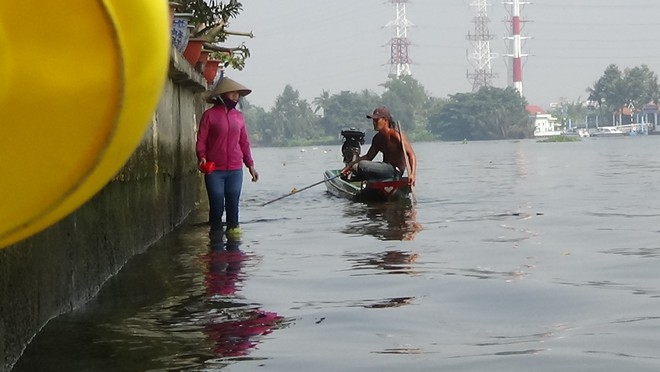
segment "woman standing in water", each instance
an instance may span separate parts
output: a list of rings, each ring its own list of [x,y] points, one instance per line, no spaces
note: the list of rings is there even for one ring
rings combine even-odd
[[[226,233],[228,237],[239,238],[241,233],[239,226],[239,202],[243,178],[243,164],[248,168],[252,182],[256,182],[259,177],[252,158],[249,138],[243,114],[236,108],[239,98],[252,92],[251,90],[231,79],[225,77],[220,80],[207,98],[207,102],[214,105],[202,114],[197,135],[196,152],[199,163],[199,169],[205,173],[205,184],[209,201],[209,222],[212,228],[220,228],[222,224],[222,216],[226,210]]]

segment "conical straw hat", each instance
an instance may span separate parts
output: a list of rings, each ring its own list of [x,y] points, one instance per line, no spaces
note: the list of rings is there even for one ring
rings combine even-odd
[[[223,77],[222,79],[218,81],[215,87],[211,90],[206,99],[206,102],[211,103],[215,103],[215,99],[224,93],[233,91],[237,91],[240,96],[245,96],[251,93],[251,90],[239,83],[227,77]]]

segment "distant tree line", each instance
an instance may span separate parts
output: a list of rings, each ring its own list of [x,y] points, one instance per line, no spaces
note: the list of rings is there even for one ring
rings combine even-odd
[[[647,103],[658,103],[660,96],[660,91],[658,85],[658,76],[645,65],[631,68],[627,68],[621,71],[616,64],[611,64],[606,68],[602,77],[591,87],[587,89],[589,96],[588,100],[594,105],[590,108],[597,111],[599,114],[604,115],[604,119],[609,122],[614,119],[608,114],[621,113],[625,107],[633,111],[642,109]]]
[[[370,139],[373,129],[372,122],[364,116],[380,105],[387,106],[406,134],[415,141],[449,140],[470,140],[520,138],[531,135],[533,131],[529,124],[525,109],[526,103],[514,89],[485,88],[475,93],[461,93],[442,99],[431,97],[420,83],[411,76],[391,77],[383,84],[384,92],[380,95],[368,90],[358,92],[344,91],[334,94],[324,91],[311,102],[300,98],[300,93],[288,84],[277,98],[270,112],[245,100],[243,108],[252,142],[256,145],[267,146],[285,146],[338,143],[341,129],[353,128],[365,131]]]
[[[646,105],[651,103],[656,104],[660,102],[660,90],[657,76],[647,65],[643,65],[622,70],[615,64],[610,64],[604,71],[603,75],[592,86],[587,88],[588,97],[586,101],[578,100],[571,102],[562,99],[550,112],[553,116],[561,119],[565,125],[569,121],[576,123],[582,123],[586,121],[593,125],[597,116],[599,125],[613,125],[615,120],[620,120],[617,116],[621,115],[625,108],[629,109],[634,112],[640,110]]]
[[[334,95],[324,90],[311,102],[300,98],[300,93],[288,84],[276,99],[274,106],[269,112],[244,100],[242,105],[253,144],[263,146],[287,146],[338,143],[341,129],[353,128],[365,131],[369,139],[373,130],[372,123],[364,116],[377,106],[386,105],[409,137],[416,141],[442,141],[512,139],[532,137],[534,129],[526,111],[527,101],[513,88],[484,87],[476,92],[455,94],[443,99],[431,97],[420,83],[411,76],[390,76],[383,86],[385,91],[380,95],[367,89],[360,92],[342,91]],[[603,120],[623,107],[640,107],[649,102],[658,102],[659,96],[657,77],[646,65],[620,71],[616,65],[610,65],[593,87],[588,88],[589,102],[562,103],[551,113],[560,118],[581,121],[596,110],[603,115]]]

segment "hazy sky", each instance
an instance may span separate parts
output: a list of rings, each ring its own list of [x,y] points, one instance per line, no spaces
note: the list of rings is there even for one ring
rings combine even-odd
[[[310,102],[324,90],[334,94],[347,90],[357,92],[368,89],[380,94],[390,71],[388,42],[394,35],[395,29],[384,25],[395,19],[395,8],[391,1],[377,0],[243,0],[243,12],[230,25],[229,29],[254,32],[255,38],[230,38],[225,45],[232,46],[244,41],[252,53],[243,71],[228,70],[226,74],[251,88],[250,102],[269,109],[287,84],[299,91],[302,98]],[[660,73],[660,0],[538,0],[522,7],[521,18],[526,21],[521,34],[530,38],[524,42],[523,52],[530,55],[523,59],[523,92],[529,103],[548,108],[551,102],[585,100],[588,95],[585,90],[594,84],[609,64],[614,63],[622,69],[646,64],[656,74]],[[408,20],[414,24],[408,31],[412,76],[419,81],[431,96],[443,97],[460,92],[471,92],[472,85],[465,74],[474,70],[466,54],[473,51],[473,46],[466,38],[468,32],[474,32],[475,9],[470,6],[471,0],[413,0],[406,5]],[[510,6],[491,0],[488,12],[490,20],[489,29],[494,38],[490,43],[492,52],[499,54],[492,62],[493,72],[499,75],[492,81],[495,87],[506,87],[508,75],[503,55],[508,53],[505,39]]]

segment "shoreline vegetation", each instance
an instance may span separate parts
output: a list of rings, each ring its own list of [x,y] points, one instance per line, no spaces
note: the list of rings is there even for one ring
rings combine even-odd
[[[397,76],[390,74],[382,85],[385,92],[378,94],[367,88],[358,92],[344,91],[334,94],[324,89],[311,102],[301,98],[300,93],[287,83],[276,100],[274,107],[268,110],[245,101],[241,104],[253,145],[267,147],[329,145],[340,143],[339,134],[341,130],[351,128],[370,132],[371,126],[364,116],[374,107],[385,105],[395,114],[394,119],[403,126],[409,138],[414,141],[466,141],[534,138],[534,115],[528,109],[537,106],[542,114],[547,113],[538,106],[530,105],[524,97],[512,86],[501,88],[486,85],[473,92],[459,92],[443,97],[432,97],[422,84],[410,75]],[[586,101],[567,102],[564,98],[550,107],[546,112],[557,121],[556,126],[565,128],[571,123],[589,125],[591,121],[605,125],[624,124],[638,120],[642,114],[648,115],[645,105],[654,105],[657,120],[660,91],[657,74],[645,64],[621,69],[615,64],[609,64],[592,87],[585,88],[589,95]],[[229,34],[253,38],[252,32],[238,32],[227,29],[230,20],[238,17],[243,9],[241,0],[178,0],[169,2],[173,10],[193,15],[191,21],[194,26],[194,37],[202,37],[210,44],[224,44]],[[241,70],[250,54],[249,48],[243,44],[236,48],[217,47],[224,51],[234,50],[240,55],[223,53],[224,67]],[[572,138],[550,138],[538,142],[575,142]]]
[[[411,76],[391,76],[382,85],[385,89],[381,95],[367,89],[358,92],[344,91],[334,95],[325,90],[310,102],[301,98],[299,92],[287,84],[270,111],[245,101],[244,110],[251,136],[255,145],[264,146],[289,146],[305,143],[326,143],[327,138],[336,138],[342,129],[353,128],[369,133],[372,124],[365,119],[365,115],[374,107],[386,105],[412,141],[460,141],[464,139],[471,141],[534,138],[534,115],[528,112],[529,104],[514,88],[483,87],[476,92],[452,94],[444,98],[430,96],[421,83]],[[660,95],[656,74],[645,65],[621,71],[616,65],[610,65],[595,86],[588,89],[590,95],[588,101],[560,102],[546,112],[553,118],[558,118],[556,131],[571,124],[589,127],[631,123],[642,119],[652,122],[660,112],[658,103]],[[636,89],[622,89],[632,85]],[[571,140],[553,139],[554,142]],[[623,105],[619,102],[630,102]]]
[[[555,136],[551,136],[541,139],[537,140],[538,143],[548,143],[567,142],[579,142],[582,140],[578,137],[566,136],[562,135],[559,135]]]
[[[337,143],[341,130],[351,128],[369,133],[373,130],[371,122],[365,116],[375,107],[386,105],[412,141],[425,141],[483,140],[520,139],[533,137],[533,128],[526,110],[528,104],[515,89],[486,87],[475,93],[459,93],[447,99],[440,99],[429,96],[419,82],[410,76],[391,77],[385,84],[385,92],[380,95],[368,90],[358,93],[346,91],[332,95],[326,91],[311,103],[301,98],[299,92],[288,85],[277,99],[274,107],[268,111],[245,100],[241,107],[245,116],[252,143],[259,146],[288,146],[313,143],[320,144]],[[408,100],[403,100],[399,97],[412,97]]]
[[[267,146],[260,144],[252,144],[256,147],[298,147],[321,146],[339,146],[343,143],[340,138],[323,138],[319,139],[312,139],[306,140],[302,139],[298,139],[286,144],[275,146]],[[539,143],[552,143],[575,142],[580,142],[581,138],[559,135],[555,136],[549,136],[535,140]],[[437,139],[431,139],[429,140],[419,140],[419,142],[460,142],[467,144],[468,140],[450,140],[452,141]],[[488,140],[479,140],[482,141],[490,141]]]

